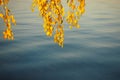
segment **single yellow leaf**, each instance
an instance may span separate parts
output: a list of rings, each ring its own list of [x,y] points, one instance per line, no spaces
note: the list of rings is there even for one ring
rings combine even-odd
[[[0,18],[3,18],[3,14],[1,12],[0,14]]]

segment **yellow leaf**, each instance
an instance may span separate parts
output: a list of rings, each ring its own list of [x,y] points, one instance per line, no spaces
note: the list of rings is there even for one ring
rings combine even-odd
[[[1,12],[0,14],[0,18],[3,18],[3,14]]]
[[[72,29],[72,26],[69,26],[70,29]]]

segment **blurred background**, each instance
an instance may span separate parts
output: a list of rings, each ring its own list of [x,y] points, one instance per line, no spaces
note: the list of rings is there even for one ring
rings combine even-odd
[[[65,37],[64,48],[59,47],[58,45],[53,42],[53,38],[48,38],[45,34],[42,27],[43,22],[41,18],[41,17],[38,16],[38,12],[36,9],[34,13],[31,12],[31,6],[32,0],[10,0],[9,7],[12,12],[14,15],[17,22],[16,26],[13,25],[12,28],[15,35],[15,40],[13,41],[4,40],[2,37],[2,33],[5,27],[1,18],[0,21],[0,80],[120,80],[120,25],[120,1],[118,0],[86,0],[86,11],[84,15],[80,19],[79,23],[82,27],[80,29],[76,29],[74,28],[70,30],[67,23],[64,23],[65,29]],[[63,2],[64,7],[67,8],[66,1],[68,0],[62,0]]]

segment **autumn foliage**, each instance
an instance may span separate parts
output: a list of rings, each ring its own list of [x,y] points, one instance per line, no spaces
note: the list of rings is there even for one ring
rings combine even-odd
[[[13,15],[12,14],[7,5],[9,1],[10,0],[0,0],[0,7],[1,5],[4,11],[1,13],[0,14],[0,18],[2,18],[6,26],[5,31],[4,30],[3,35],[4,39],[6,39],[13,40],[14,38],[14,37],[11,27],[11,23],[16,24],[16,22]]]
[[[68,24],[69,24],[69,28],[72,29],[73,27],[80,28],[79,21],[80,17],[85,11],[85,0],[66,0],[66,2],[69,8],[69,10],[70,11],[66,12],[65,11],[63,6],[61,0],[33,0],[32,2],[32,6],[31,8],[34,13],[34,8],[37,7],[39,12],[39,15],[42,16],[44,22],[43,25],[44,31],[48,37],[52,37],[53,35],[54,39],[54,42],[58,44],[59,44],[59,46],[63,47],[64,41],[64,28],[63,21],[65,21],[65,19]],[[4,11],[2,12],[0,12],[0,18],[2,18],[3,19],[6,26],[5,31],[4,30],[3,35],[4,39],[14,40],[14,36],[11,28],[11,23],[16,24],[16,22],[13,15],[9,9],[7,5],[8,5],[9,0],[0,0],[0,7],[1,5]],[[67,14],[67,16],[65,16],[65,12]]]

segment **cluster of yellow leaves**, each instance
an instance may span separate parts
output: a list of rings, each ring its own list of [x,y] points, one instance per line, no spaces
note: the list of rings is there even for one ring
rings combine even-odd
[[[13,40],[14,38],[14,37],[11,27],[11,22],[14,24],[16,24],[16,22],[13,15],[11,13],[7,6],[7,5],[9,1],[10,0],[0,0],[0,6],[3,8],[4,12],[0,12],[0,18],[2,18],[3,19],[6,26],[7,27],[3,33],[3,38],[6,39]]]
[[[64,37],[64,33],[63,26],[62,25],[58,25],[56,30],[56,34],[54,36],[54,42],[59,44],[59,46],[63,47]]]
[[[63,22],[64,12],[65,14],[63,6],[61,3],[61,0],[33,0],[32,7],[32,11],[34,11],[34,8],[37,7],[39,11],[40,17],[41,15],[44,21],[43,25],[44,31],[45,32],[47,36],[52,37],[52,36],[55,31],[54,38],[54,42],[58,44],[59,44],[59,46],[63,47],[64,39],[64,26],[62,24]],[[70,28],[72,28],[74,26],[78,28],[80,27],[78,23],[78,21],[80,17],[84,12],[85,10],[84,5],[85,7],[85,0],[67,0],[68,6],[69,6],[71,10],[69,11],[68,12],[68,16],[67,14],[66,21],[70,24]],[[75,1],[80,4],[77,4],[79,5],[75,4]]]
[[[32,11],[34,11],[34,7],[38,7],[39,13],[42,17],[44,21],[43,28],[44,28],[44,32],[45,32],[47,36],[52,37],[52,36],[55,30],[54,38],[54,42],[57,43],[62,47],[63,47],[64,39],[64,32],[62,22],[63,24],[64,9],[61,3],[61,0],[33,0],[32,7]]]
[[[71,30],[72,28],[73,27],[80,28],[80,25],[78,23],[79,20],[81,15],[85,12],[85,0],[67,0],[68,5],[70,9],[68,12],[68,14],[66,18],[67,23],[68,21],[69,27]]]

